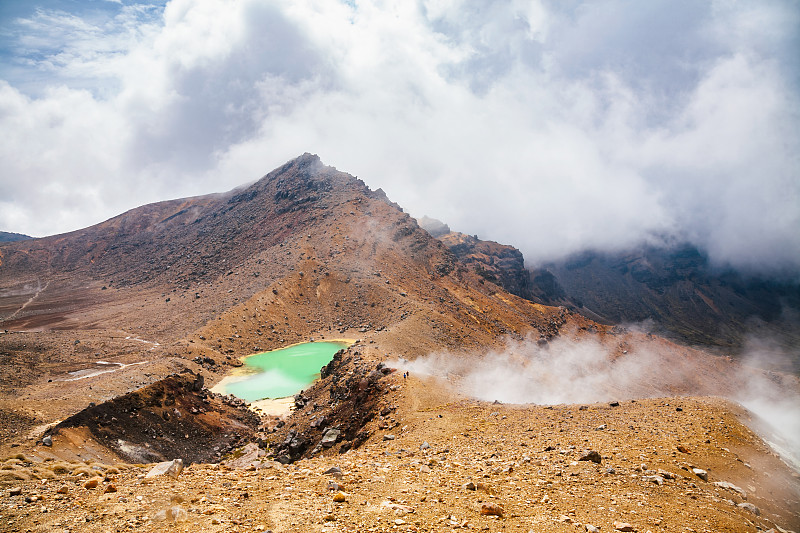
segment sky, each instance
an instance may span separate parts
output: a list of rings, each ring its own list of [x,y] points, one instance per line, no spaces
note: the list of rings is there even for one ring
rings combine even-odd
[[[448,223],[453,229],[520,248],[531,266],[585,249],[615,251],[645,243],[687,241],[703,249],[716,264],[757,272],[800,271],[800,3],[795,1],[603,0],[490,0],[348,1],[326,0],[182,0],[139,2],[124,0],[2,0],[0,14],[0,230],[43,236],[83,228],[149,202],[229,190],[254,180],[305,151],[318,154],[324,163],[357,176],[416,216],[428,215]]]

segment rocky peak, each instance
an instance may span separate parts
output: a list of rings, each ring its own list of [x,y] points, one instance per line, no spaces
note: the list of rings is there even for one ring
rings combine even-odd
[[[525,268],[523,254],[513,246],[500,244],[493,241],[484,241],[475,236],[449,231],[451,232],[439,235],[438,239],[460,260],[484,279],[500,286],[509,292],[518,296],[529,299],[531,295],[530,275]]]

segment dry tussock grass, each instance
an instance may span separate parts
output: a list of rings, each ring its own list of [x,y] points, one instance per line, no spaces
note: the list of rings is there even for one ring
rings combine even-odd
[[[29,481],[32,477],[24,470],[21,469],[17,470],[8,470],[0,471],[0,484],[5,485],[15,483],[21,481]]]
[[[18,453],[8,456],[1,461],[6,462],[13,460],[17,460],[23,462],[31,462],[31,460],[26,456],[22,453]]]

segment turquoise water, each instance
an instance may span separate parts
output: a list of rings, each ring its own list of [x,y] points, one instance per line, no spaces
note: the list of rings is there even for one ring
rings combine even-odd
[[[226,385],[225,392],[249,402],[269,398],[281,398],[294,395],[305,388],[318,378],[321,367],[330,362],[336,352],[348,346],[346,342],[310,342],[249,356],[244,359],[244,366],[253,369],[256,373]]]

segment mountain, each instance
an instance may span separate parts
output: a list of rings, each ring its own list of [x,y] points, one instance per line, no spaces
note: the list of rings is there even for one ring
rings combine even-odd
[[[800,282],[753,275],[745,275],[730,269],[714,268],[706,256],[690,244],[670,248],[643,247],[619,253],[584,252],[557,263],[552,263],[532,271],[534,300],[550,305],[564,305],[604,323],[631,323],[652,321],[655,331],[691,344],[714,346],[739,351],[752,337],[772,340],[776,344],[790,350],[800,348]]]
[[[543,305],[507,291],[534,291],[520,253],[511,247],[449,232],[436,238],[378,190],[306,153],[250,184],[232,191],[141,206],[92,227],[46,238],[0,244],[0,522],[10,530],[71,529],[76,531],[245,529],[258,531],[481,530],[527,531],[636,530],[756,531],[800,526],[800,481],[756,432],[766,404],[783,415],[780,400],[794,401],[800,388],[795,377],[761,370],[644,332],[599,323],[565,307]],[[348,343],[320,372],[320,378],[290,399],[291,411],[270,411],[275,404],[251,404],[213,392],[223,379],[241,376],[244,356],[297,343],[340,339]],[[140,462],[177,459],[192,465],[158,477]],[[760,391],[751,411],[730,401],[749,389]],[[781,446],[780,432],[763,437]]]
[[[20,418],[15,402],[17,391],[4,389],[8,431],[19,428],[19,420],[51,420],[73,415],[90,401],[98,403],[183,369],[213,373],[212,383],[240,364],[239,357],[309,339],[370,337],[372,357],[391,352],[408,358],[443,349],[469,350],[500,346],[505,338],[553,338],[562,327],[584,328],[589,322],[562,309],[539,306],[489,286],[380,191],[371,191],[362,181],[322,164],[317,157],[306,153],[248,186],[230,192],[145,205],[86,229],[44,238],[0,245],[0,331],[9,331],[1,340],[5,355],[0,371],[4,382],[37,390],[26,402],[29,410]],[[83,391],[80,381],[67,381],[70,372],[96,368],[99,361],[124,365],[147,363],[106,374],[103,390]],[[52,395],[65,398],[53,404]],[[203,366],[194,361],[214,361]]]
[[[15,242],[19,241],[32,239],[32,237],[22,234],[17,233],[0,231],[0,242]]]
[[[434,233],[458,259],[483,278],[520,297],[551,306],[563,306],[603,324],[643,324],[652,331],[690,345],[699,345],[737,352],[758,342],[762,349],[792,352],[800,347],[800,281],[743,274],[736,271],[712,266],[707,257],[695,247],[686,244],[669,248],[646,246],[617,253],[583,252],[562,260],[527,270],[521,252],[513,247],[452,231],[442,223],[429,218],[420,222],[424,227],[434,229]]]

